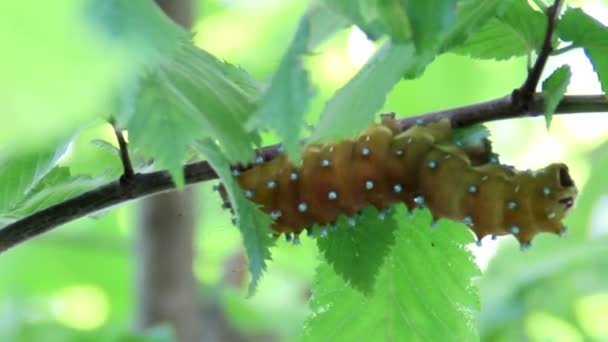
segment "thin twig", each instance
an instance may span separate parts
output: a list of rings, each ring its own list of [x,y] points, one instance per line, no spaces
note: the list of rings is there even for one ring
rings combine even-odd
[[[119,145],[120,158],[123,166],[123,174],[121,178],[124,183],[132,179],[135,173],[129,156],[128,146],[126,141],[123,135],[122,130],[120,130],[113,119],[110,119],[110,123],[113,127],[117,141]]]
[[[145,174],[134,174],[129,185],[129,191],[125,191],[119,179],[87,192],[34,213],[18,220],[0,229],[0,253],[16,245],[66,223],[118,204],[176,188],[168,171],[164,170]],[[461,127],[495,120],[542,115],[543,101],[541,94],[536,94],[533,98],[531,109],[527,111],[516,110],[513,104],[511,96],[506,96],[477,104],[430,113],[400,120],[401,126],[405,128],[413,125],[421,120],[426,123],[438,120],[442,118],[449,118],[453,127]],[[588,96],[565,96],[554,114],[561,114],[601,112],[608,112],[608,99],[602,95],[590,95]],[[202,161],[186,165],[184,169],[186,185],[219,178],[207,162]],[[266,160],[276,157],[280,152],[277,144],[258,151],[258,155],[264,156]]]
[[[512,96],[514,105],[524,111],[530,110],[534,95],[538,84],[547,61],[553,50],[552,42],[554,33],[556,28],[559,14],[562,4],[562,0],[555,0],[552,6],[547,8],[547,24],[542,46],[533,67],[528,73],[526,80],[521,87],[513,92]]]

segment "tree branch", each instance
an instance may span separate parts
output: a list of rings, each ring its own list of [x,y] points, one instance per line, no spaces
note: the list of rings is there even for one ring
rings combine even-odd
[[[14,246],[63,224],[118,204],[175,188],[174,184],[167,170],[143,174],[134,174],[127,188],[122,186],[119,179],[95,189],[49,207],[13,222],[0,230],[0,253]],[[543,115],[543,99],[541,94],[534,94],[529,110],[525,110],[515,105],[511,95],[467,106],[429,113],[400,120],[400,124],[404,129],[420,122],[426,123],[445,118],[449,119],[453,127],[462,127],[497,120],[536,116]],[[602,112],[608,112],[608,99],[602,95],[585,95],[583,96],[565,96],[556,110],[555,114],[564,114]],[[218,178],[217,173],[204,161],[184,165],[184,171],[186,184],[191,184]],[[280,153],[277,144],[260,150],[257,154],[263,156],[267,160],[274,158]]]

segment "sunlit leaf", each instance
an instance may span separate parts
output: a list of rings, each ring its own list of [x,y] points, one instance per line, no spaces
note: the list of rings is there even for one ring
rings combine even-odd
[[[527,1],[523,0],[511,0],[503,13],[490,20],[476,33],[471,36],[462,44],[452,51],[475,58],[503,60],[528,54],[536,50],[540,49],[544,35],[546,20],[545,16],[531,7]]]
[[[481,29],[490,19],[501,13],[510,2],[515,0],[467,0],[461,2],[458,7],[455,22],[447,31],[443,38],[441,51],[449,50],[459,45],[463,42],[470,36]]]
[[[466,341],[478,339],[473,322],[474,312],[480,308],[476,290],[471,284],[471,278],[480,274],[469,252],[465,250],[464,243],[471,241],[472,235],[461,225],[441,223],[439,229],[429,229],[429,215],[418,212],[415,218],[402,220],[395,234],[395,245],[385,260],[376,279],[376,285],[371,295],[367,296],[349,286],[328,264],[320,264],[313,285],[311,306],[313,313],[306,323],[303,332],[303,341],[331,340],[351,341],[363,338],[372,341],[400,340],[441,341],[449,340]],[[405,217],[404,209],[397,210],[397,217]]]
[[[364,209],[361,217],[356,220],[356,226],[351,226],[346,218],[342,217],[337,223],[336,230],[329,233],[326,238],[318,238],[317,243],[327,262],[332,265],[335,272],[354,288],[367,294],[371,293],[375,283],[375,279],[378,272],[395,241],[394,232],[397,228],[397,223],[394,218],[386,213],[380,213],[372,207]]]
[[[413,45],[394,45],[387,42],[378,52],[358,73],[329,100],[311,137],[312,140],[338,139],[358,133],[372,122],[376,113],[384,104],[387,94],[405,74],[417,74],[432,60],[432,54],[416,55]]]

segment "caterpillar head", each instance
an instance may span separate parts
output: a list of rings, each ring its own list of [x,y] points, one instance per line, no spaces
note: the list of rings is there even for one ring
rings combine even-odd
[[[569,173],[568,167],[562,163],[548,165],[543,171],[547,174],[551,188],[555,190],[553,194],[549,193],[548,197],[558,202],[554,203],[555,209],[561,213],[565,213],[573,207],[575,198],[578,192],[573,180]]]
[[[537,200],[543,204],[538,206],[541,211],[536,213],[537,217],[543,216],[546,223],[546,231],[561,233],[562,227],[556,227],[572,208],[574,204],[578,191],[566,165],[561,163],[554,163],[538,171],[535,177],[539,179],[537,190],[535,189],[538,195]]]

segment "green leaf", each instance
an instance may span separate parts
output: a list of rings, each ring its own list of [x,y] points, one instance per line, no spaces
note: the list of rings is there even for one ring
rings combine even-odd
[[[459,45],[463,42],[470,36],[480,30],[488,21],[504,11],[504,10],[512,0],[467,0],[460,3],[457,10],[456,21],[443,37],[442,47],[441,51],[447,51]]]
[[[422,52],[435,50],[438,46],[446,50],[461,43],[471,34],[477,31],[491,18],[501,11],[510,0],[466,0],[458,2],[454,0],[411,1],[396,0],[378,1],[324,0],[329,7],[344,15],[365,32],[373,41],[386,34],[396,43],[401,44],[413,40],[418,50]]]
[[[311,17],[315,12],[305,14],[302,18],[292,42],[281,62],[273,78],[269,88],[262,98],[259,107],[250,119],[249,126],[255,128],[270,128],[275,130],[281,138],[288,154],[293,160],[298,161],[300,157],[300,130],[304,121],[304,116],[313,95],[308,73],[304,67],[302,59],[308,51],[308,44],[311,27]]]
[[[359,27],[370,39],[375,40],[379,38],[384,34],[388,32],[391,37],[397,41],[404,41],[410,38],[411,34],[409,30],[409,22],[403,10],[389,11],[389,8],[395,9],[395,7],[400,8],[399,0],[392,0],[386,1],[383,7],[365,0],[325,0],[324,3],[330,8],[348,18],[351,22]],[[393,24],[386,28],[385,20]],[[389,31],[392,26],[396,29],[392,32]],[[382,8],[388,9],[382,14]]]
[[[51,150],[42,150],[27,154],[21,154],[13,157],[6,155],[0,165],[0,179],[4,180],[0,184],[0,225],[7,224],[15,220],[94,188],[108,181],[108,177],[103,176],[92,178],[83,175],[79,176],[72,176],[68,167],[57,166],[60,160],[66,152],[72,140],[71,139]]]
[[[358,73],[329,100],[312,135],[311,140],[319,140],[338,139],[356,134],[369,125],[373,120],[375,113],[383,106],[387,94],[403,76],[418,73],[432,60],[432,54],[415,55],[414,47],[410,44],[406,45],[397,45],[386,43],[378,52]]]
[[[489,138],[491,134],[490,130],[486,126],[479,124],[465,127],[461,127],[454,130],[453,137],[453,141],[458,144],[462,144],[464,146],[478,146],[483,145],[485,139]]]
[[[129,154],[134,172],[138,173],[149,172],[154,171],[153,162],[141,155],[137,149],[133,149],[130,145]],[[118,162],[120,159],[120,151],[118,147],[107,141],[100,139],[94,139],[89,142],[98,148],[98,152],[106,153],[114,157]],[[105,168],[106,173],[111,174],[117,176],[121,175],[123,171],[122,168],[118,169],[111,169]]]
[[[363,338],[372,341],[398,340],[403,341],[469,341],[478,339],[473,320],[474,311],[480,309],[476,290],[471,284],[472,277],[479,275],[479,271],[463,244],[472,241],[472,234],[461,225],[441,223],[439,229],[429,229],[429,213],[418,211],[414,218],[402,220],[395,234],[396,243],[387,257],[376,279],[376,284],[372,296],[366,296],[350,287],[342,278],[335,274],[329,264],[321,264],[314,279],[311,306],[313,313],[306,322],[303,333],[303,341],[354,341]],[[405,211],[401,205],[396,217],[405,217]]]
[[[413,40],[416,47],[419,52],[423,51],[433,50],[437,47],[439,39],[442,34],[445,30],[453,25],[456,17],[456,0],[429,0],[427,1],[406,1],[405,6],[410,19],[413,36]]]
[[[310,30],[308,42],[308,48],[312,50],[316,48],[330,37],[337,32],[350,26],[350,24],[346,18],[332,10],[328,7],[322,4],[316,4],[311,6],[311,15],[309,16],[310,26]]]
[[[93,178],[85,175],[72,176],[68,167],[55,167],[43,178],[37,183],[35,188],[30,191],[18,202],[14,204],[10,211],[1,213],[0,216],[0,222],[5,224],[48,207],[100,186],[105,183],[110,181],[110,177],[101,176]]]
[[[139,51],[120,37],[110,40],[99,28],[84,7],[91,3],[109,5],[107,1],[66,1],[43,7],[37,1],[22,1],[14,2],[1,1],[0,8],[3,18],[0,24],[0,39],[4,53],[0,57],[0,92],[3,123],[0,127],[0,145],[16,151],[30,151],[54,143],[70,134],[81,125],[107,113],[106,103],[111,99],[114,90],[122,81],[125,76],[138,66],[134,57]],[[123,18],[129,18],[125,25],[136,31],[147,25],[157,32],[162,32],[168,27],[160,25],[152,25],[146,20],[136,20],[140,16],[144,16],[152,10],[158,10],[153,2],[124,0],[123,3],[138,3],[139,12],[119,12]],[[147,42],[152,45],[155,40],[149,36],[141,37],[141,42]],[[109,28],[112,23],[106,23]]]
[[[474,58],[486,59],[505,60],[514,57],[526,55],[540,48],[543,40],[546,23],[545,16],[540,12],[536,11],[524,0],[511,0],[509,5],[503,13],[490,20],[476,33],[471,36],[462,44],[456,47],[453,52],[470,56]]]
[[[571,42],[576,46],[583,47],[586,54],[597,74],[601,84],[604,93],[608,93],[608,59],[605,57],[608,56],[608,29],[599,22],[579,9],[568,9],[563,16],[558,25],[559,36],[563,41]]]
[[[275,130],[281,138],[288,154],[293,161],[297,163],[300,159],[300,140],[301,128],[304,123],[304,116],[314,92],[312,91],[308,73],[303,64],[303,59],[310,51],[338,30],[346,26],[346,21],[324,6],[313,6],[302,18],[290,46],[284,56],[273,78],[269,88],[264,95],[257,110],[252,116],[247,126],[255,128],[270,128]]]
[[[54,149],[42,150],[26,154],[12,156],[7,154],[4,155],[0,164],[0,196],[0,213],[7,213],[11,212],[17,208],[19,203],[29,196],[42,179],[49,174],[57,164],[62,155],[66,152],[69,145],[69,141],[59,145]]]
[[[569,66],[563,65],[554,71],[542,84],[544,115],[546,123],[547,129],[550,129],[551,120],[555,110],[561,101],[566,91],[570,81],[571,73]]]
[[[174,330],[171,325],[167,323],[162,323],[164,324],[155,325],[149,328],[146,328],[144,331],[136,333],[125,333],[117,339],[121,342],[170,342],[176,340],[176,335]]]
[[[605,172],[608,168],[608,142],[604,141],[605,142],[591,151],[585,157],[589,167],[590,173],[576,200],[576,207],[566,219],[567,225],[577,229],[570,229],[568,236],[569,239],[582,239],[586,241],[593,233],[597,227],[594,223],[597,219],[597,209],[601,202],[600,202],[608,192],[608,182],[605,182]]]
[[[384,35],[388,35],[394,43],[400,44],[413,41],[420,53],[432,50],[436,47],[442,33],[453,24],[456,11],[456,0],[407,1],[399,0],[371,1],[361,0],[357,1],[343,0],[326,0],[325,3],[348,18],[368,35],[373,41]]]
[[[376,20],[382,29],[391,39],[394,43],[403,43],[411,41],[412,37],[412,31],[410,18],[405,8],[403,0],[386,0],[388,1],[376,2],[378,17]],[[370,13],[369,9],[363,7],[363,12]]]
[[[155,162],[160,166],[168,169],[177,186],[180,187],[184,185],[183,164],[186,154],[186,147],[198,138],[204,137],[200,124],[195,118],[196,113],[189,102],[183,99],[182,94],[174,88],[165,74],[159,70],[154,77],[147,80],[142,85],[138,98],[135,112],[129,121],[127,127],[131,144],[147,155],[154,158]]]
[[[108,40],[128,47],[134,62],[140,68],[146,65],[151,66],[160,63],[165,56],[171,54],[177,46],[176,42],[188,37],[187,32],[177,25],[168,17],[162,11],[153,1],[114,0],[104,1],[86,1],[85,12],[92,26],[96,29]]]
[[[245,197],[242,190],[234,179],[231,173],[229,161],[219,150],[215,144],[208,140],[196,143],[196,147],[206,158],[209,163],[220,177],[225,187],[233,209],[236,214],[239,228],[242,235],[249,262],[249,267],[252,277],[249,287],[249,295],[253,294],[260,279],[266,268],[266,260],[270,260],[270,252],[269,248],[273,243],[270,233],[271,220],[269,216],[264,213],[253,203]]]
[[[337,221],[337,232],[331,232],[327,238],[317,238],[317,243],[327,262],[331,264],[335,272],[354,288],[366,294],[370,294],[375,284],[375,278],[386,256],[394,244],[394,232],[397,227],[397,223],[391,214],[380,213],[373,207],[368,207],[363,212],[362,217],[357,220],[356,226],[350,226],[344,216]]]
[[[584,296],[608,291],[608,276],[604,270],[608,267],[608,238],[600,236],[590,239],[586,236],[581,239],[575,240],[568,238],[561,239],[550,235],[542,235],[534,239],[534,247],[522,254],[517,243],[503,244],[489,264],[487,269],[479,280],[479,288],[484,303],[477,323],[484,338],[501,330],[519,327],[535,312],[545,312],[571,321],[572,308],[579,304]],[[528,339],[515,328],[514,340]]]
[[[142,76],[136,92],[126,91],[124,97],[133,97],[134,109],[132,113],[127,111],[119,114],[119,122],[125,122],[133,145],[154,158],[159,165],[168,168],[178,186],[183,184],[182,166],[187,152],[186,148],[197,139],[211,137],[218,140],[224,151],[232,160],[245,161],[253,158],[252,145],[257,142],[257,135],[248,133],[244,128],[244,124],[255,109],[258,93],[258,85],[248,74],[232,65],[218,61],[215,57],[191,45],[190,41],[184,41],[178,50],[158,67]]]

